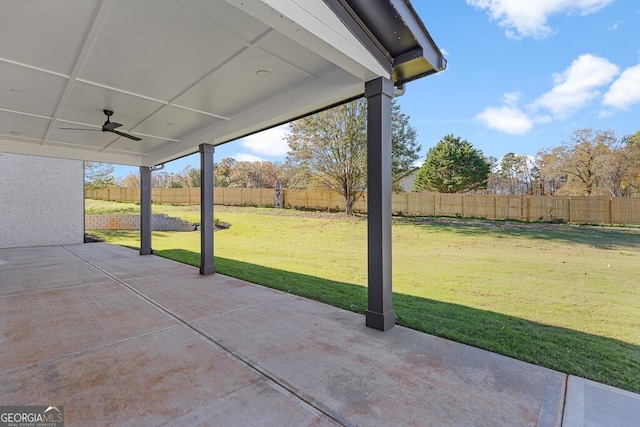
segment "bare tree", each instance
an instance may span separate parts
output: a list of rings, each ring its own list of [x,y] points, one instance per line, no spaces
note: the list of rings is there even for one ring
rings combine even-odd
[[[597,160],[597,168],[599,177],[611,196],[616,197],[630,196],[634,193],[638,186],[638,178],[640,174],[640,145],[635,145],[630,137],[626,137],[618,143],[611,145],[606,153],[602,154]]]
[[[571,141],[553,149],[552,152],[557,155],[559,163],[559,170],[567,175],[567,182],[561,192],[568,195],[595,195],[603,192],[598,170],[599,164],[598,158],[608,153],[611,147],[616,141],[613,131],[598,131],[594,132],[590,129],[581,129],[574,132]]]
[[[140,175],[135,173],[131,173],[121,180],[120,186],[124,187],[135,188],[140,188]]]

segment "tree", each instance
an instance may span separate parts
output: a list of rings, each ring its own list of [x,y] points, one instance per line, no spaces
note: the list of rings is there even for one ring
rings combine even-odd
[[[152,182],[152,188],[168,188],[171,180],[171,176],[169,173],[162,171],[156,171],[151,174]]]
[[[574,132],[569,143],[564,144],[551,150],[558,158],[558,170],[567,176],[567,183],[560,189],[559,194],[566,195],[584,195],[589,196],[593,195],[604,194],[604,188],[602,188],[599,170],[602,166],[598,158],[609,153],[616,140],[613,131],[598,131],[594,132],[590,129],[579,129]]]
[[[130,173],[117,184],[122,187],[135,188],[140,188],[140,175],[135,173]]]
[[[198,168],[190,168],[188,172],[188,178],[189,186],[192,187],[200,187],[201,183],[200,176],[200,169]]]
[[[500,194],[502,191],[502,178],[500,177],[500,173],[499,162],[497,158],[493,156],[485,157],[485,161],[489,164],[490,172],[488,179],[487,186],[487,194]]]
[[[634,194],[638,188],[640,173],[640,146],[633,140],[634,136],[626,136],[620,141],[609,146],[607,151],[596,159],[597,165],[596,167],[599,178],[612,197],[619,197],[630,196]]]
[[[409,121],[410,117],[401,112],[400,106],[394,101],[392,107],[392,180],[393,190],[397,192],[402,190],[399,186],[399,180],[413,169],[416,161],[418,160],[421,147],[417,140],[417,131],[409,125]]]
[[[532,161],[527,155],[517,155],[513,153],[508,153],[501,159],[499,175],[504,185],[501,192],[512,195],[523,195],[530,194],[532,190],[532,171],[530,165]]]
[[[534,193],[542,196],[549,195],[551,196],[556,195],[557,190],[563,186],[566,181],[566,175],[559,171],[558,166],[558,157],[553,153],[547,152],[543,150],[539,152],[533,161],[532,173],[535,177],[534,188]]]
[[[631,165],[626,183],[628,187],[633,189],[633,193],[637,196],[640,192],[640,130],[633,135],[630,135],[624,138],[625,144],[626,142],[625,149],[629,152],[628,157],[631,158]]]
[[[85,181],[85,188],[92,189],[100,189],[115,185],[115,180],[113,173],[115,168],[112,164],[86,161],[84,165]]]
[[[469,142],[451,134],[446,136],[429,150],[424,164],[418,174],[414,186],[414,191],[430,190],[446,193],[466,192],[487,187],[490,170],[490,165],[480,150],[474,149]]]
[[[214,165],[214,185],[217,187],[226,187],[230,186],[231,179],[230,178],[234,167],[237,162],[232,158],[223,158],[221,162]]]
[[[296,186],[302,186],[299,177],[307,176],[309,186],[330,189],[340,193],[344,198],[347,213],[352,213],[353,207],[366,188],[367,116],[367,100],[360,99],[320,113],[300,119],[290,124],[292,131],[286,138],[290,149],[286,162],[298,171],[291,175],[291,181],[296,182]],[[400,107],[394,104],[392,110],[392,178],[399,177],[408,171],[418,157],[420,147],[416,141],[417,133],[409,124],[409,117],[401,113]]]

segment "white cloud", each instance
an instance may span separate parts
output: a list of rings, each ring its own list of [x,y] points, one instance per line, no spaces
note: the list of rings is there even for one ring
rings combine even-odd
[[[622,20],[618,20],[613,24],[607,27],[607,30],[612,31],[617,30],[622,24],[623,26],[624,21]]]
[[[550,111],[555,118],[565,118],[575,111],[583,107],[595,98],[601,95],[599,88],[611,82],[619,72],[619,67],[605,59],[589,54],[578,57],[563,73],[553,75],[555,85],[552,90],[538,97],[530,107],[535,111],[539,108],[544,108]]]
[[[604,105],[613,107],[619,109],[625,109],[635,104],[640,103],[640,64],[626,69],[616,81],[612,84],[607,93],[605,93],[603,100]]]
[[[258,161],[264,161],[266,160],[262,158],[251,154],[245,153],[237,153],[236,155],[232,156],[235,160],[240,162],[241,161],[253,162]]]
[[[552,33],[552,29],[547,24],[548,18],[552,15],[560,13],[577,13],[583,15],[593,13],[613,2],[615,0],[466,0],[467,4],[479,9],[486,10],[491,19],[498,21],[499,25],[505,28],[506,35],[512,38],[531,37],[541,39]]]
[[[519,109],[517,102],[522,95],[518,92],[510,92],[504,94],[502,98],[503,103],[503,107],[489,107],[475,116],[476,120],[484,124],[489,128],[511,135],[520,135],[528,133],[533,127],[533,123],[526,113]]]
[[[253,152],[251,153],[272,157],[280,157],[286,155],[289,150],[289,148],[286,142],[283,138],[289,131],[289,126],[285,124],[241,139],[239,144]]]
[[[483,123],[488,127],[497,131],[512,135],[520,135],[528,133],[532,129],[533,125],[532,121],[524,112],[517,108],[505,105],[501,107],[489,107],[474,117],[479,121]]]

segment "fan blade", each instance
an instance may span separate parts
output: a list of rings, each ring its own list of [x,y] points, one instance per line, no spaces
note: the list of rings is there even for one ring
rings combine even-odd
[[[110,131],[120,136],[131,139],[135,141],[140,141],[141,139],[141,138],[118,131],[114,130]]]
[[[73,128],[61,127],[58,129],[65,130],[71,130],[88,131],[103,131],[100,129],[96,129],[78,128]]]
[[[108,131],[110,132],[124,125],[114,122],[109,122],[104,124],[102,131]]]

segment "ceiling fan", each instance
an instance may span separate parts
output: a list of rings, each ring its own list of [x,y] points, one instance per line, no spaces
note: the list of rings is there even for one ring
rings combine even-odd
[[[114,133],[118,135],[135,141],[140,141],[141,138],[132,135],[116,130],[118,128],[124,125],[110,121],[110,116],[114,115],[112,110],[104,109],[103,111],[107,118],[101,129],[72,128],[62,127],[59,129],[69,130],[92,131],[96,131],[109,132]]]

